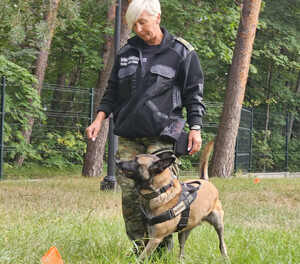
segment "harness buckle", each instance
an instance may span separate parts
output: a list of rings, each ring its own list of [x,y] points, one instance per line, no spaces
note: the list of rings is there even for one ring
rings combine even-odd
[[[171,218],[169,219],[173,219],[175,216],[175,214],[172,208],[170,209],[168,210],[170,211],[168,211]]]

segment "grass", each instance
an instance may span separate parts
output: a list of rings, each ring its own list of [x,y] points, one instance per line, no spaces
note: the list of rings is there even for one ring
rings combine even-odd
[[[127,238],[121,213],[120,198],[120,192],[99,192],[101,179],[91,179],[80,177],[68,178],[64,177],[47,178],[39,181],[4,181],[0,183],[0,263],[42,263],[39,261],[51,246],[56,246],[60,253],[65,263],[138,263],[134,257],[127,257],[126,253],[130,252],[131,244]],[[231,179],[210,179],[218,187],[225,214],[225,239],[230,260],[228,263],[300,263],[299,243],[300,229],[300,179],[261,179],[259,183],[254,183],[252,178],[233,178]],[[218,247],[218,242],[216,233],[210,225],[205,223],[194,229],[186,243],[186,263],[223,263]],[[178,263],[179,245],[175,238],[175,247],[172,253],[162,259],[156,258],[147,260],[146,263]]]
[[[51,179],[55,178],[70,177],[77,177],[81,176],[82,168],[82,164],[70,166],[64,169],[61,169],[55,166],[51,167],[42,166],[36,163],[31,163],[20,166],[4,163],[4,175],[2,180],[21,180],[40,179],[51,178]]]

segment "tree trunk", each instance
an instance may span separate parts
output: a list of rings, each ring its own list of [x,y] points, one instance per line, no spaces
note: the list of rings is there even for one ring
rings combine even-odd
[[[98,107],[104,94],[106,88],[110,73],[112,69],[114,61],[114,40],[113,36],[109,35],[105,35],[105,46],[103,47],[102,56],[103,61],[104,65],[103,69],[99,72],[96,86],[97,92],[94,103],[95,107],[94,112],[94,116],[96,116]],[[114,22],[115,18],[115,12],[116,4],[114,3],[109,6],[107,16],[107,27],[113,27]]]
[[[50,2],[49,13],[46,14],[45,19],[46,22],[48,26],[49,31],[48,31],[42,44],[42,46],[38,55],[35,68],[34,73],[37,77],[38,81],[38,86],[37,84],[36,88],[39,94],[41,94],[45,73],[50,49],[52,40],[53,38],[58,10],[58,8],[60,0],[51,0]]]
[[[46,14],[45,19],[49,30],[43,41],[42,46],[36,60],[36,66],[34,72],[38,80],[38,82],[35,88],[38,92],[39,96],[41,93],[47,64],[51,43],[53,38],[58,8],[60,0],[51,0],[50,3],[49,12]],[[31,136],[34,123],[34,118],[28,116],[29,129],[22,131],[23,135],[27,144],[28,142],[29,144]],[[21,156],[16,158],[16,164],[21,166],[24,162],[24,158],[25,157]]]
[[[101,129],[97,137],[96,141],[88,141],[87,151],[85,157],[82,173],[83,176],[94,177],[100,176],[103,171],[103,158],[105,150],[106,139],[107,139],[109,125],[108,124],[108,118],[102,122]],[[104,62],[104,66],[98,77],[96,95],[94,103],[95,107],[94,112],[94,117],[97,113],[97,110],[106,88],[110,73],[112,69],[114,62],[114,41],[112,36],[106,36],[106,42],[105,46],[103,50],[102,57]],[[128,5],[129,0],[122,0],[122,20],[121,27],[120,44],[122,47],[130,36],[131,31],[128,29],[125,18],[126,12]],[[112,23],[115,18],[115,2],[108,8],[108,26],[112,24]]]
[[[261,4],[261,0],[244,0],[236,41],[231,68],[229,73],[226,94],[220,122],[218,134],[216,138],[214,150],[210,167],[210,176],[216,176],[224,178],[229,178],[233,169],[234,153],[239,124],[244,97],[246,84],[248,76],[250,62],[258,19]]]

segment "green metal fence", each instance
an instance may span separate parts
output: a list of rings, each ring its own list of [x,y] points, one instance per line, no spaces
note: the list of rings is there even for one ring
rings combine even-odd
[[[42,105],[46,120],[35,122],[32,133],[31,143],[19,150],[17,142],[9,141],[3,143],[3,136],[6,132],[7,127],[11,127],[16,131],[21,131],[22,125],[19,121],[15,120],[11,114],[4,112],[5,87],[7,96],[12,100],[18,100],[12,92],[18,90],[18,86],[12,90],[13,84],[5,83],[5,78],[1,79],[1,138],[0,165],[1,178],[6,174],[2,164],[14,164],[14,159],[21,151],[28,152],[24,163],[37,163],[43,166],[55,166],[63,168],[76,164],[82,164],[86,145],[85,129],[92,121],[94,90],[90,88],[74,87],[45,84],[42,90]],[[261,172],[300,171],[300,121],[285,113],[267,113],[263,110],[243,107],[240,122],[235,152],[234,168],[235,172]],[[205,102],[207,112],[204,118],[203,143],[214,137],[217,133],[223,103],[213,102]],[[200,152],[196,155],[183,158],[183,172],[197,171]],[[6,125],[4,129],[4,119]]]
[[[4,123],[5,109],[4,111],[5,105],[5,77],[2,77],[1,80],[1,107],[0,109],[1,117],[0,140],[0,180],[2,179],[3,175],[3,160],[4,146],[3,142],[5,141],[3,140],[4,134]]]
[[[25,156],[25,166],[34,163],[47,167],[55,166],[61,168],[66,168],[70,166],[83,163],[86,147],[85,128],[90,124],[93,117],[93,112],[94,88],[89,88],[53,85],[51,84],[44,84],[41,95],[41,104],[45,120],[36,120],[33,126],[30,143],[27,144],[22,138],[21,132],[24,128],[25,119],[16,118],[15,113],[17,111],[21,113],[25,109],[22,109],[22,103],[15,112],[9,111],[4,112],[4,102],[7,100],[11,102],[17,102],[19,98],[16,91],[21,89],[12,83],[5,83],[2,78],[1,89],[1,120],[6,120],[1,122],[1,154],[0,159],[1,167],[1,178],[7,173],[5,168],[15,164],[16,158],[21,155]],[[18,174],[17,170],[14,172],[9,172],[11,176]],[[7,137],[8,133],[10,136],[9,141]],[[6,142],[2,139],[6,136]]]

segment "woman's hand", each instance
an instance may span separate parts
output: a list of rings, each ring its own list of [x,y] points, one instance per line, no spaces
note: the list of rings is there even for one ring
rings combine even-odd
[[[197,153],[201,148],[202,143],[201,132],[197,130],[191,130],[189,134],[188,144],[188,148],[189,154],[190,155]]]
[[[105,113],[103,112],[99,112],[96,117],[92,124],[88,127],[86,129],[87,137],[90,139],[95,140],[101,128],[101,124],[102,122],[106,117]]]

